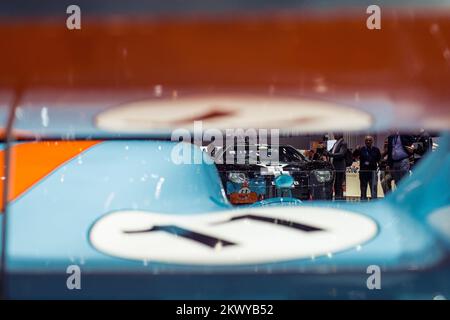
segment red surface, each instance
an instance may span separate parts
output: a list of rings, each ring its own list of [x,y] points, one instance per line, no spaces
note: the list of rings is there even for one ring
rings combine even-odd
[[[339,98],[352,99],[357,95],[361,105],[369,95],[382,94],[398,105],[411,103],[418,104],[424,113],[435,114],[437,120],[450,122],[450,10],[427,11],[422,9],[382,9],[382,30],[367,30],[365,7],[340,13],[315,15],[311,13],[248,15],[218,18],[154,19],[82,19],[82,30],[71,31],[65,28],[65,19],[46,21],[29,21],[18,23],[0,23],[0,36],[3,45],[0,51],[0,88],[13,88],[21,84],[25,91],[42,88],[54,90],[81,89],[93,90],[108,89],[125,91],[137,88],[152,88],[157,84],[179,91],[188,88],[200,88],[205,92],[231,88],[240,91],[255,90],[265,92],[293,92],[304,95],[312,95],[331,100]],[[406,107],[398,116],[410,111]],[[319,90],[326,85],[327,91]]]

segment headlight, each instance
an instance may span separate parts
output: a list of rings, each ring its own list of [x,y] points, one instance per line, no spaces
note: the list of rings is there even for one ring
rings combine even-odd
[[[332,175],[331,171],[325,170],[317,170],[313,171],[316,178],[319,183],[322,183],[330,181],[332,179]]]
[[[232,172],[233,173],[229,173],[228,177],[230,181],[232,181],[234,183],[243,184],[247,179],[246,175],[244,173]]]

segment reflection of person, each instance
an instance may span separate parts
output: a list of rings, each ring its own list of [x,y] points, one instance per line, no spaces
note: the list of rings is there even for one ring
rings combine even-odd
[[[359,144],[355,149],[352,154],[354,161],[359,161],[360,155],[360,151],[361,147]]]
[[[423,129],[421,129],[419,134],[416,138],[416,139],[415,143],[416,147],[414,151],[414,165],[418,163],[421,159],[427,152],[432,150],[432,139],[430,135]]]
[[[315,154],[314,150],[307,150],[304,152],[304,156],[309,160],[314,160]]]
[[[319,143],[316,148],[316,152],[313,157],[313,160],[319,160],[328,161],[328,160],[325,154],[326,154],[327,149],[328,135],[324,135],[322,140],[323,141]]]
[[[331,162],[335,169],[335,179],[334,183],[335,197],[336,200],[344,200],[343,193],[343,184],[345,180],[346,166],[345,156],[347,152],[347,143],[344,141],[342,133],[335,133],[334,136],[337,141],[335,143],[330,151],[325,153],[331,158]]]
[[[386,195],[387,193],[391,191],[392,183],[392,178],[389,167],[388,162],[385,158],[388,153],[388,139],[386,138],[384,142],[382,157],[383,158],[380,162],[379,169],[380,167],[380,182],[383,189],[383,193]]]
[[[381,153],[379,149],[373,145],[373,136],[365,136],[365,146],[361,147],[359,151],[360,167],[359,176],[360,182],[361,200],[367,200],[367,187],[369,184],[372,199],[377,199],[377,187],[378,181],[377,170],[378,164],[381,159]]]
[[[398,131],[388,137],[388,150],[387,154],[388,158],[388,164],[390,168],[393,179],[397,185],[404,176],[409,173],[410,167],[409,157],[414,153],[414,148],[413,144],[414,140],[412,136],[408,135],[400,134]]]

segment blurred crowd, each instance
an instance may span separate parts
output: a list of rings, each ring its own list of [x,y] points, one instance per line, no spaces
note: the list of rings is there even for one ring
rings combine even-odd
[[[368,200],[367,191],[369,188],[371,199],[376,199],[378,195],[378,182],[380,182],[384,194],[391,192],[394,183],[396,187],[404,177],[410,174],[413,168],[422,158],[426,153],[432,150],[433,143],[432,138],[425,130],[421,129],[417,134],[410,134],[402,133],[397,130],[393,130],[385,140],[382,150],[375,146],[373,136],[369,135],[365,136],[363,145],[359,145],[353,150],[349,149],[342,133],[333,133],[335,143],[330,147],[328,141],[330,140],[328,135],[323,136],[322,141],[317,145],[316,150],[309,150],[306,155],[311,160],[320,160],[332,163],[335,171],[334,190],[335,200],[343,200],[343,186],[345,183],[347,168],[352,168],[359,173],[361,200]]]

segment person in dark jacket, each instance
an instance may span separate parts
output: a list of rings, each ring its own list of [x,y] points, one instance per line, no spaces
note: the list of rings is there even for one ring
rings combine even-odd
[[[388,137],[388,164],[390,168],[393,180],[394,179],[396,186],[404,176],[409,173],[410,169],[410,163],[409,158],[413,155],[414,151],[414,145],[413,147],[414,140],[413,136],[401,134],[397,131]]]
[[[335,200],[344,200],[343,193],[343,183],[345,182],[346,166],[345,156],[347,152],[347,143],[344,141],[342,133],[334,133],[334,137],[336,141],[331,150],[325,154],[330,158],[333,165],[335,169],[335,179],[334,184],[335,196]]]
[[[359,176],[360,182],[361,200],[367,200],[367,187],[369,184],[372,199],[377,199],[377,192],[378,178],[377,174],[378,164],[381,159],[381,153],[379,149],[372,144],[374,140],[372,136],[365,136],[365,146],[361,147],[359,152],[360,166]]]
[[[432,150],[433,142],[432,138],[431,138],[430,134],[423,129],[421,129],[420,128],[419,135],[415,137],[415,144],[414,144],[416,147],[414,151],[414,166],[419,162],[426,153]]]
[[[329,141],[328,135],[324,135],[321,142],[318,145],[316,149],[316,151],[313,157],[313,160],[319,160],[328,161],[326,154],[328,139]]]
[[[381,155],[382,159],[379,164],[381,185],[382,186],[384,195],[387,195],[387,193],[391,192],[392,186],[392,177],[388,163],[387,157],[388,151],[388,138],[386,138],[383,145],[383,151]]]

